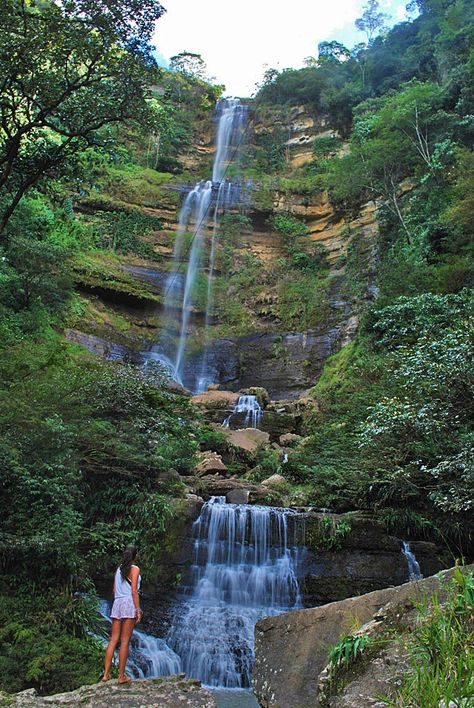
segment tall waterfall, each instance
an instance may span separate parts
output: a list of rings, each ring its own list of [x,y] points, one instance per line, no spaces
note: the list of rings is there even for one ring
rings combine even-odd
[[[203,391],[211,381],[208,370],[208,345],[204,350],[199,372],[195,372],[192,381],[184,380],[183,366],[185,361],[191,311],[196,302],[196,279],[201,268],[207,268],[208,285],[205,294],[201,293],[201,298],[206,297],[204,327],[207,333],[212,307],[212,283],[214,272],[217,233],[221,214],[241,199],[241,185],[225,179],[229,164],[236,162],[243,137],[246,118],[246,109],[237,98],[220,99],[217,105],[218,124],[216,138],[216,148],[211,180],[198,182],[185,199],[179,215],[179,223],[174,247],[173,266],[168,277],[165,292],[165,336],[151,351],[149,358],[158,360],[170,369],[175,380],[188,386],[196,391]],[[182,270],[183,261],[188,258],[184,277]],[[204,248],[208,235],[211,240],[209,249]],[[204,257],[208,249],[207,264]]]
[[[128,660],[128,671],[132,674],[134,678],[142,678],[150,676],[161,676],[177,674],[181,672],[181,663],[180,659],[167,644],[164,640],[145,633],[135,628],[131,639],[130,652]],[[110,623],[110,603],[103,599],[100,604],[100,613],[105,620]]]
[[[268,507],[227,504],[224,497],[214,497],[203,506],[200,516],[194,523],[194,560],[191,570],[191,583],[167,637],[167,643],[181,659],[182,669],[186,675],[200,680],[209,686],[249,687],[253,660],[253,641],[254,625],[262,616],[276,614],[302,606],[297,579],[298,549],[289,539],[288,518],[293,511]]]

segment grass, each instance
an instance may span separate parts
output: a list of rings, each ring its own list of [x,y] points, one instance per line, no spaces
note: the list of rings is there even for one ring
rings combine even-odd
[[[443,605],[436,597],[419,605],[419,624],[407,641],[411,667],[405,678],[402,686],[393,697],[382,697],[385,705],[395,708],[410,708],[414,706],[423,706],[423,708],[446,708],[451,705],[461,708],[468,708],[474,706],[474,580],[472,572],[464,573],[457,567],[449,586],[449,597]]]

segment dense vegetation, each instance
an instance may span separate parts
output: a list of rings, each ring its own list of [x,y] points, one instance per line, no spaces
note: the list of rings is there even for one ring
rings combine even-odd
[[[259,94],[257,110],[291,121],[291,105],[304,104],[318,119],[325,115],[334,132],[314,140],[313,162],[293,171],[286,167],[287,180],[296,192],[304,179],[314,193],[327,188],[336,213],[349,219],[368,200],[376,205],[380,232],[377,255],[377,300],[371,303],[367,286],[368,261],[358,232],[353,234],[344,262],[347,294],[360,302],[361,322],[357,339],[329,360],[313,392],[320,409],[307,423],[308,438],[291,456],[285,473],[304,488],[311,501],[340,510],[362,507],[376,512],[390,530],[407,535],[419,533],[447,543],[454,556],[472,555],[473,461],[473,269],[472,174],[474,125],[472,3],[457,0],[452,2],[418,2],[419,17],[396,26],[350,53],[335,42],[326,46],[318,61],[301,70],[269,71]],[[266,155],[266,169],[271,172],[275,151],[264,146],[256,155],[257,161]],[[266,142],[279,144],[279,137],[269,129]],[[350,150],[340,151],[341,138],[347,139]]]
[[[146,240],[149,233],[162,227],[160,220],[135,206],[154,205],[164,180],[174,179],[158,169],[176,170],[176,155],[191,144],[200,121],[208,120],[221,89],[189,75],[159,71],[147,43],[163,7],[157,2],[126,1],[101,5],[81,0],[64,3],[2,1],[0,10],[1,74],[0,182],[1,232],[0,285],[0,443],[2,507],[0,534],[0,688],[13,692],[33,685],[44,693],[70,689],[100,676],[102,645],[88,633],[100,630],[93,577],[109,585],[111,573],[125,543],[138,542],[150,577],[168,524],[178,512],[185,485],[161,474],[172,468],[181,473],[191,468],[200,442],[196,414],[185,398],[166,390],[160,369],[148,368],[146,377],[137,367],[98,360],[64,339],[62,330],[80,317],[93,321],[97,329],[113,324],[127,336],[132,325],[126,319],[84,299],[75,289],[75,284],[111,283],[125,294],[142,300],[152,296],[145,285],[140,289],[120,267],[123,255],[159,259]],[[170,206],[176,208],[178,194],[169,194]]]
[[[64,330],[82,322],[98,337],[111,329],[126,347],[142,346],[156,331],[158,294],[123,269],[127,256],[135,263],[163,261],[152,237],[164,229],[155,205],[177,210],[180,196],[165,186],[207,174],[206,158],[193,161],[193,143],[207,124],[222,87],[208,83],[200,58],[188,52],[175,57],[173,71],[157,70],[148,42],[154,22],[164,10],[159,3],[128,0],[110,3],[0,0],[1,87],[0,166],[0,483],[4,500],[0,531],[0,687],[13,692],[33,685],[44,692],[64,690],[99,677],[101,647],[86,631],[97,628],[94,581],[109,576],[123,543],[138,539],[149,574],[172,517],[178,514],[184,486],[166,471],[189,472],[201,441],[219,450],[220,436],[202,428],[186,398],[168,390],[159,371],[99,360],[64,339]],[[375,512],[392,532],[432,538],[449,546],[455,556],[472,555],[474,466],[472,341],[473,303],[472,290],[474,57],[472,4],[467,0],[418,0],[418,16],[350,51],[334,41],[302,70],[269,71],[253,106],[263,123],[275,125],[256,136],[243,161],[244,175],[255,180],[254,204],[282,245],[279,260],[266,270],[244,247],[253,227],[246,213],[227,215],[221,224],[214,304],[220,334],[245,334],[265,324],[281,330],[327,327],[335,316],[328,303],[330,269],[325,251],[308,243],[306,223],[291,213],[272,213],[274,192],[309,200],[326,189],[337,215],[349,220],[367,200],[376,204],[380,235],[376,257],[378,298],[373,302],[367,298],[368,255],[357,232],[337,267],[344,268],[346,294],[362,313],[358,338],[330,359],[312,393],[319,406],[305,421],[307,438],[293,450],[283,471],[276,452],[258,453],[261,473],[285,472],[295,498],[338,510],[361,508]],[[285,144],[294,106],[303,104],[317,117],[325,117],[333,133],[315,139],[311,163],[292,169]],[[83,295],[101,287],[142,308],[128,311]],[[206,278],[198,278],[197,291],[206,294]]]

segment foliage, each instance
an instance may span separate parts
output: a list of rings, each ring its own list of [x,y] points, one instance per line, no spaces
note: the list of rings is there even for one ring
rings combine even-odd
[[[318,521],[317,527],[312,528],[307,534],[307,540],[311,548],[318,550],[323,550],[336,551],[341,549],[344,545],[344,543],[351,531],[351,526],[350,522],[344,519],[337,521],[331,516],[325,515]]]
[[[111,11],[108,5],[98,6],[88,0],[74,0],[59,4],[52,2],[2,0],[0,31],[1,56],[0,71],[2,78],[0,148],[0,194],[2,205],[1,232],[4,228],[24,194],[52,170],[57,171],[73,155],[98,138],[103,127],[120,122],[132,121],[151,126],[155,119],[144,98],[155,71],[149,41],[156,21],[164,11],[156,0],[140,3],[135,0],[120,0]]]
[[[474,658],[472,652],[474,608],[474,581],[472,572],[462,572],[461,568],[456,568],[453,578],[448,587],[448,597],[446,602],[442,602],[435,596],[430,603],[426,601],[418,606],[419,616],[418,625],[407,640],[411,666],[404,678],[402,687],[396,692],[394,697],[384,699],[385,705],[402,707],[416,705],[436,708],[440,705],[456,704],[462,706],[469,706],[474,698]]]
[[[329,661],[332,671],[343,668],[347,668],[362,656],[367,649],[373,644],[373,639],[367,635],[347,635],[341,639],[339,643],[332,647],[329,653]]]
[[[99,625],[96,602],[80,596],[72,597],[69,593],[53,591],[41,596],[20,592],[14,597],[0,594],[0,666],[1,672],[0,689],[11,693],[23,690],[26,685],[35,688],[41,693],[49,694],[71,690],[84,683],[93,683],[98,680],[103,659],[103,643],[87,634],[93,628],[104,631]]]
[[[203,80],[207,80],[207,71],[205,63],[201,55],[187,51],[183,51],[176,55],[171,57],[169,66],[171,71],[177,72],[190,77]]]

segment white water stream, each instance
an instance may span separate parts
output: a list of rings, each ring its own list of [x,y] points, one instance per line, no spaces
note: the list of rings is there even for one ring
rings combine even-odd
[[[220,99],[217,105],[218,124],[216,136],[216,148],[211,179],[198,182],[185,198],[179,216],[179,223],[174,246],[173,265],[168,277],[165,289],[164,318],[166,323],[162,337],[147,355],[145,359],[158,361],[168,369],[175,380],[197,392],[205,390],[211,381],[208,362],[208,344],[204,349],[199,369],[186,377],[184,367],[187,352],[190,318],[196,302],[196,287],[198,272],[207,270],[207,284],[203,326],[206,334],[212,310],[212,284],[215,264],[216,242],[221,215],[243,197],[240,183],[227,180],[226,175],[229,165],[237,160],[243,138],[247,112],[247,108],[241,104],[239,98]],[[211,238],[210,249],[204,248],[209,234]],[[187,264],[183,275],[183,264],[187,259]],[[210,251],[205,263],[206,250]]]
[[[231,414],[223,422],[223,427],[229,427],[233,415],[237,413],[245,413],[244,425],[245,427],[258,428],[260,422],[263,415],[263,411],[255,395],[241,395],[238,399]]]
[[[302,607],[297,577],[300,554],[294,534],[289,532],[288,518],[296,512],[288,509],[225,503],[225,497],[213,497],[203,505],[200,515],[193,525],[194,557],[190,572],[190,582],[183,590],[167,637],[162,639],[134,630],[127,670],[136,678],[169,675],[183,672],[189,677],[201,680],[204,685],[229,689],[249,688],[253,663],[254,625],[260,618]],[[236,693],[219,699],[219,705],[238,705],[239,700],[246,701],[245,705],[254,705],[251,695]],[[109,616],[108,603],[104,601],[100,610],[105,618]]]
[[[191,584],[167,637],[167,643],[181,658],[183,670],[188,676],[199,679],[206,685],[236,688],[249,687],[253,662],[253,637],[255,624],[261,617],[276,614],[301,607],[301,599],[297,580],[298,548],[288,536],[288,517],[294,512],[290,510],[259,506],[227,504],[224,497],[214,497],[203,506],[200,516],[194,524],[194,562],[191,569]]]
[[[419,580],[423,578],[423,576],[421,573],[420,566],[415,556],[411,550],[409,542],[403,540],[403,547],[402,551],[406,558],[408,566],[409,580]]]

